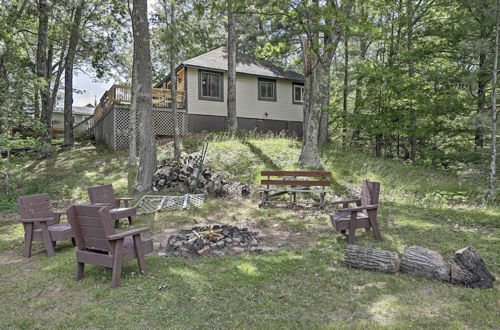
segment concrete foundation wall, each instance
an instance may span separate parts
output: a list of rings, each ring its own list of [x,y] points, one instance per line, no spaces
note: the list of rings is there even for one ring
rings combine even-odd
[[[301,137],[303,131],[302,122],[294,121],[246,118],[238,117],[238,128],[245,130],[253,130],[255,129],[260,132],[269,132],[280,133],[281,131],[285,131],[291,134]],[[215,131],[224,130],[226,117],[225,116],[203,115],[188,113],[188,131],[192,132],[211,131]]]

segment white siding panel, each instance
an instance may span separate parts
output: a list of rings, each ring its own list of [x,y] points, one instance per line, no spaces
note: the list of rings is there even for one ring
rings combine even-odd
[[[277,80],[276,90],[277,94],[277,102],[258,100],[258,78],[253,76],[237,74],[236,84],[237,100],[237,111],[238,117],[264,119],[282,120],[291,121],[302,121],[303,114],[302,105],[293,104],[292,99],[292,82],[283,80]],[[198,70],[193,68],[187,68],[188,112],[192,114],[208,115],[227,116],[227,74],[224,74],[224,101],[220,102],[203,100],[198,100]]]

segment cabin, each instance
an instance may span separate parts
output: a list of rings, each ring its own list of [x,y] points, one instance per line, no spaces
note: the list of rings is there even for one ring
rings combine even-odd
[[[267,62],[259,60],[238,52],[236,59],[236,106],[239,128],[244,130],[271,131],[276,133],[283,132],[297,136],[302,136],[304,78],[301,74],[287,70]],[[178,64],[175,74],[176,78],[179,129],[181,135],[191,132],[216,131],[225,129],[227,113],[227,80],[228,55],[225,47],[221,47]],[[129,85],[113,85],[102,97],[91,118],[74,128],[76,137],[92,131],[96,140],[102,141],[112,150],[128,149],[128,144],[131,92]],[[153,99],[153,118],[156,137],[173,136],[172,96],[170,91],[171,75],[169,74],[154,86],[152,93]]]
[[[263,61],[259,61],[245,54],[238,53],[236,59],[236,105],[238,120],[238,125],[240,129],[278,132],[285,131],[301,136],[302,132],[304,77],[300,74],[293,72]],[[227,113],[227,81],[228,55],[224,46],[183,62],[178,67],[176,71],[177,81],[177,89],[186,92],[186,99],[185,104],[188,120],[188,130],[192,132],[224,130]],[[170,88],[170,74],[154,87],[160,88]]]
[[[64,135],[64,109],[57,107],[52,114],[51,121],[52,125],[51,134],[53,138],[60,137]],[[93,116],[95,106],[91,104],[88,104],[84,106],[73,106],[72,109],[73,120],[74,126],[80,123]]]

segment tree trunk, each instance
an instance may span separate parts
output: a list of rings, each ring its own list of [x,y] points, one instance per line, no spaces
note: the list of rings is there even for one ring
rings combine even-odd
[[[312,67],[311,80],[310,85],[305,85],[306,94],[310,93],[309,104],[309,112],[305,122],[306,134],[299,160],[302,167],[313,168],[320,168],[321,166],[318,145],[320,134],[320,122],[325,106],[329,103],[330,80],[330,68],[333,59],[344,28],[335,15],[325,20],[325,27],[329,27],[323,32],[323,42],[320,47],[314,35],[313,40],[309,40],[309,45],[317,43],[316,48],[314,50],[314,59]],[[340,9],[335,1],[327,0],[325,5],[334,7],[343,15],[348,16],[352,7],[352,2],[343,2]],[[327,139],[327,128],[322,134],[322,139]],[[311,52],[302,55],[305,59]],[[323,120],[327,120],[327,116],[323,116]],[[303,51],[308,48],[303,47]],[[317,0],[316,5],[320,4]]]
[[[34,117],[35,119],[39,119],[40,117],[40,103],[39,92],[40,91],[36,90],[34,92]]]
[[[489,271],[481,257],[477,253],[473,247],[469,246],[456,252],[450,261],[451,269],[451,282],[454,284],[460,284],[474,288],[492,288],[494,284],[495,278]]]
[[[310,53],[309,40],[304,36],[300,37],[301,43],[301,48],[303,56],[304,80],[304,86],[308,86],[304,88],[303,105],[303,141],[304,142],[306,141],[307,127],[308,117],[310,110],[310,104],[312,85],[311,86],[312,80],[312,57]]]
[[[50,135],[51,125],[51,120],[49,111],[50,105],[50,85],[48,79],[48,74],[50,70],[47,65],[48,17],[48,8],[46,0],[38,0],[38,30],[36,63],[38,79],[39,78],[43,80],[43,86],[39,89],[39,93],[41,100],[41,107],[40,120],[43,126],[44,131],[43,134],[43,145],[39,155],[40,158],[48,157],[51,153],[51,139]]]
[[[355,245],[348,245],[345,251],[344,264],[350,267],[370,270],[374,270],[393,274],[398,272],[400,262],[398,254],[395,252],[366,248]]]
[[[171,46],[170,63],[171,90],[172,100],[173,125],[174,127],[174,158],[179,160],[181,156],[180,145],[180,136],[178,119],[177,98],[177,86],[176,63],[176,49]],[[174,4],[172,1],[171,10],[171,28],[174,28],[175,20],[175,11]],[[228,110],[229,108],[229,98],[228,100]]]
[[[129,170],[135,169],[137,165],[137,100],[136,98],[139,85],[137,81],[137,73],[135,49],[136,49],[134,40],[134,50],[132,70],[132,77],[131,100],[129,122],[129,151],[128,164]]]
[[[487,199],[491,201],[494,199],[495,192],[496,170],[497,144],[497,108],[496,104],[497,100],[496,95],[497,84],[498,66],[499,38],[500,31],[499,30],[499,22],[500,20],[498,10],[498,3],[497,1],[496,12],[496,24],[495,39],[494,54],[493,73],[492,77],[491,106],[491,142],[490,151],[491,157],[489,167],[488,183],[487,194]]]
[[[134,186],[134,192],[141,193],[151,190],[153,174],[156,170],[156,150],[154,130],[152,114],[152,69],[150,47],[150,39],[147,4],[147,0],[133,0],[132,19],[134,38],[134,48],[138,47],[134,52],[136,64],[136,81],[137,85],[136,105],[139,116],[139,164],[137,176]]]
[[[330,65],[326,65],[318,61],[312,75],[312,86],[309,112],[306,125],[306,138],[302,148],[299,160],[302,167],[317,169],[321,167],[320,156],[318,148],[320,121],[321,121],[323,100],[327,89],[329,89],[330,75],[329,76]]]
[[[407,14],[408,18],[407,35],[408,69],[408,75],[411,81],[415,75],[415,65],[413,57],[413,39],[414,17],[414,11],[413,0],[408,0],[407,5]],[[416,123],[410,119],[412,123],[408,123],[409,130],[410,136],[409,135],[410,147],[409,158],[413,161],[415,160],[416,152],[416,144],[417,142],[415,134],[415,127]],[[410,118],[415,118],[413,105],[413,101],[410,97],[408,104],[408,110],[410,113]]]
[[[64,106],[64,145],[74,145],[74,138],[73,125],[74,125],[72,112],[73,98],[73,72],[76,50],[77,49],[80,36],[80,28],[83,8],[85,4],[85,0],[81,0],[75,10],[74,16],[68,48],[65,64],[65,83]]]
[[[484,134],[480,116],[485,112],[484,111],[486,103],[486,88],[488,80],[487,74],[486,59],[487,55],[486,50],[483,45],[481,45],[478,57],[478,76],[477,107],[477,114],[478,118],[476,122],[475,137],[475,146],[478,148],[483,148],[484,144]],[[480,41],[485,43],[485,44],[489,42],[489,38],[485,21],[486,20],[485,15],[480,15]],[[480,11],[483,13],[487,10],[486,9],[484,4]]]
[[[381,157],[382,155],[382,134],[377,134],[375,138],[375,156],[377,157]]]
[[[347,34],[344,34],[344,62],[343,97],[343,133],[342,140],[344,145],[346,145],[347,133],[347,128],[346,124],[348,109],[348,102],[349,88],[348,84],[349,74],[349,45],[348,38]]]
[[[355,97],[353,113],[357,114],[361,111],[362,101],[362,92],[361,87],[362,89],[363,83],[362,79],[359,75],[356,79]],[[363,37],[360,41],[360,56],[361,62],[365,62],[366,55],[369,45],[367,41]],[[359,142],[360,128],[354,128],[352,136],[352,140],[355,147],[359,147]]]
[[[329,115],[328,111],[324,110],[322,110],[320,122],[320,126],[318,136],[318,144],[322,146],[328,145],[329,135],[328,129],[329,125]]]
[[[450,267],[445,262],[442,256],[437,252],[416,246],[411,246],[406,248],[401,260],[401,272],[408,274],[412,276],[421,277],[450,282]]]
[[[236,58],[237,46],[236,23],[236,16],[232,8],[230,8],[228,14],[228,38],[227,42],[228,60],[228,73],[227,106],[227,111],[228,111],[226,127],[229,130],[237,130],[238,128],[237,118],[236,99]]]

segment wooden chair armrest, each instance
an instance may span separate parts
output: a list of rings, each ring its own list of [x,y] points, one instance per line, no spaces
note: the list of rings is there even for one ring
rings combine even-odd
[[[355,203],[360,202],[360,199],[356,199],[352,200],[347,200],[337,201],[331,202],[331,205],[335,205],[347,203],[347,204],[351,203]]]
[[[52,221],[55,219],[53,218],[46,218],[30,219],[26,219],[20,218],[19,221],[25,223],[40,223],[45,222]]]
[[[142,227],[144,228],[133,229],[125,232],[119,233],[113,235],[107,236],[107,239],[110,240],[115,240],[122,239],[126,237],[135,235],[151,230],[147,227]]]
[[[127,197],[123,197],[121,198],[116,198],[119,202],[119,204],[122,200],[125,207],[129,207],[129,201],[133,200],[133,198]]]
[[[53,213],[55,216],[55,218],[58,224],[60,222],[61,216],[66,215],[66,212],[64,211],[53,211]]]
[[[365,210],[375,209],[378,208],[378,204],[373,204],[375,205],[370,205],[360,206],[352,208],[342,208],[338,210],[341,212],[355,212]]]

